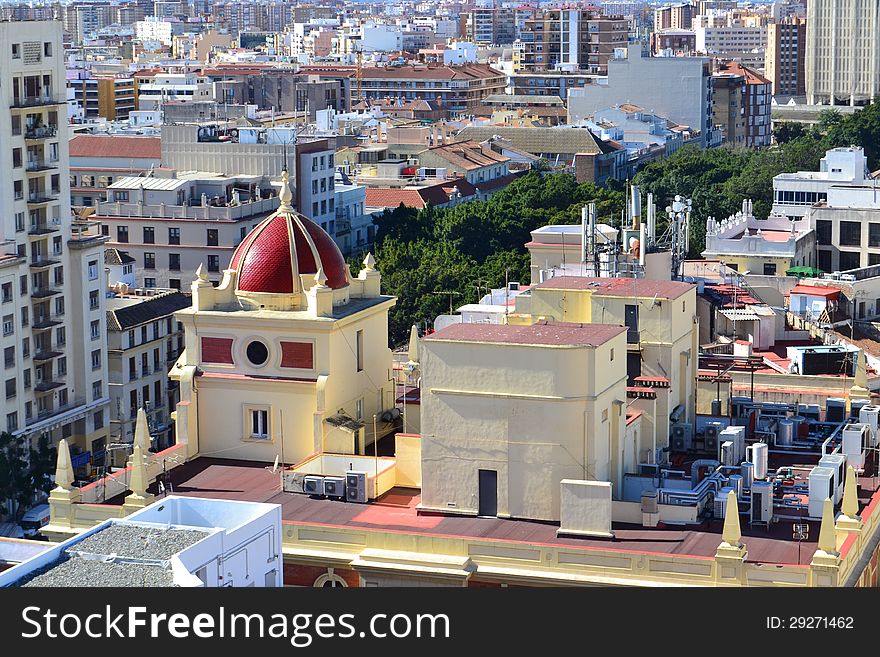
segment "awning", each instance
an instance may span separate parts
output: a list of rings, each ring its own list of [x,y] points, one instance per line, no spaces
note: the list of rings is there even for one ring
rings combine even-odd
[[[737,321],[756,320],[761,319],[759,315],[753,311],[747,310],[721,310],[720,312],[723,316],[732,321]]]
[[[332,426],[352,433],[356,433],[366,425],[361,421],[356,420],[343,413],[338,413],[325,419],[326,422]]]

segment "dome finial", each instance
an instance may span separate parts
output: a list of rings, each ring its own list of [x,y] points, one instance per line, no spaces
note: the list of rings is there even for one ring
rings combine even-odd
[[[281,187],[279,194],[280,204],[278,212],[291,212],[292,210],[291,202],[292,198],[292,194],[289,185],[289,175],[286,169],[282,170],[281,182],[282,180]]]

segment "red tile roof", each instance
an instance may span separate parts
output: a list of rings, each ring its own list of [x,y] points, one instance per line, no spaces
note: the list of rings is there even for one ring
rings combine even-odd
[[[454,341],[505,344],[560,346],[599,346],[626,331],[625,327],[607,324],[592,324],[540,322],[532,325],[501,325],[460,323],[451,325],[426,337],[426,341]]]
[[[580,290],[591,290],[604,295],[628,297],[657,297],[661,299],[676,299],[696,287],[691,284],[675,281],[661,281],[646,279],[624,278],[603,278],[564,276],[559,276],[547,280],[535,286],[537,288]]]
[[[488,65],[480,64],[467,64],[459,66],[427,66],[423,65],[415,66],[375,67],[363,67],[362,72],[362,78],[375,80],[398,79],[404,80],[415,79],[438,80],[460,80],[490,78],[504,76],[504,74]]]
[[[402,202],[406,207],[423,208],[430,204],[434,206],[443,206],[450,202],[450,197],[455,187],[464,199],[474,196],[476,192],[474,186],[464,179],[457,179],[415,189],[376,187],[367,187],[366,192],[366,206],[376,208],[397,208]]]
[[[366,192],[366,207],[375,208],[396,208],[402,203],[406,207],[423,208],[427,204],[418,190],[414,189],[382,188],[367,187]]]
[[[161,141],[159,137],[137,136],[97,135],[77,135],[69,141],[69,157],[139,158],[161,159]]]
[[[840,294],[840,289],[806,285],[797,285],[789,291],[789,295],[796,294],[811,296],[823,297],[832,299],[837,298]]]

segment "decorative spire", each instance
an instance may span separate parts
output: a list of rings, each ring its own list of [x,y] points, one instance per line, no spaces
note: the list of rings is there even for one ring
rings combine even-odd
[[[725,515],[724,526],[722,536],[722,540],[729,545],[735,547],[741,545],[741,531],[738,507],[736,494],[732,489],[728,494]]]
[[[375,260],[371,252],[368,253],[363,261],[364,268],[368,271],[375,271]]]
[[[867,389],[867,382],[865,358],[864,352],[860,349],[857,355],[853,388]]]
[[[135,446],[138,446],[144,452],[148,451],[150,446],[150,440],[149,431],[146,413],[143,408],[138,408],[133,442]]]
[[[292,195],[289,184],[289,175],[286,169],[282,171],[281,180],[281,188],[279,193],[280,205],[278,209],[278,213],[290,213],[293,209],[291,205]]]
[[[823,507],[823,511],[818,541],[818,549],[829,554],[836,553],[836,541],[834,515],[833,504],[830,498],[826,498]]]
[[[417,326],[413,325],[411,328],[408,350],[408,357],[410,362],[417,363],[419,362],[418,346],[419,342]]]
[[[129,487],[133,495],[139,497],[147,497],[147,475],[143,452],[139,444],[135,444],[132,457],[132,467]]]
[[[68,445],[66,439],[61,439],[57,448],[57,457],[55,478],[55,482],[58,489],[67,490],[71,490],[74,479],[74,474]]]
[[[857,483],[854,468],[850,465],[847,469],[845,477],[844,491],[841,509],[842,513],[849,518],[853,519],[857,518],[859,509],[857,490]]]
[[[198,280],[202,282],[207,282],[207,274],[205,271],[204,264],[200,263],[195,273]]]

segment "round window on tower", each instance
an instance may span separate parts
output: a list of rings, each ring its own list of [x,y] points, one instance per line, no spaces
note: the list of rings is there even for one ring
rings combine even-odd
[[[267,346],[259,341],[256,340],[249,343],[246,350],[247,357],[251,364],[255,366],[260,366],[266,363],[269,355]]]

